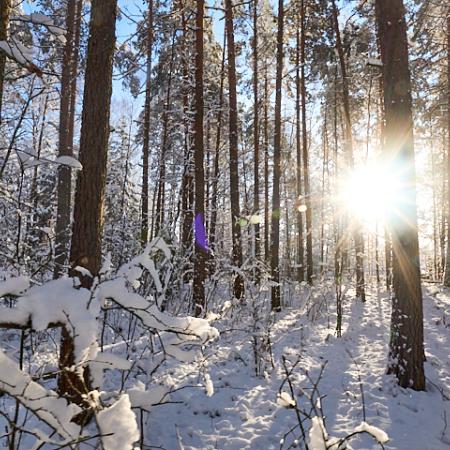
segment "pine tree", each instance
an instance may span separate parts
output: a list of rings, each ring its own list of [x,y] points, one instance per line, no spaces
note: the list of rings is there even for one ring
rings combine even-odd
[[[153,0],[148,1],[146,36],[145,47],[146,45],[146,75],[145,94],[143,135],[143,143],[142,158],[143,162],[142,177],[142,195],[141,218],[141,241],[143,246],[147,245],[149,228],[148,208],[149,204],[149,189],[148,185],[149,177],[150,138],[151,104],[151,75],[152,67],[153,45]]]
[[[195,119],[194,128],[195,132],[194,137],[195,189],[195,243],[194,266],[194,278],[193,282],[195,310],[195,315],[198,316],[204,312],[206,306],[204,285],[206,274],[206,263],[207,247],[205,225],[204,158],[203,123],[204,118],[203,79],[203,45],[204,35],[203,31],[204,15],[204,0],[197,0],[195,43]]]
[[[417,390],[425,390],[422,294],[420,280],[420,266],[417,225],[414,148],[411,90],[406,26],[404,5],[402,0],[376,0],[376,12],[382,63],[385,115],[385,152],[390,164],[390,168],[398,179],[399,188],[395,195],[397,199],[395,210],[390,213],[388,223],[392,238],[393,260],[393,299],[391,325],[390,355],[388,373],[393,373],[397,378],[400,386]]]
[[[274,311],[281,311],[280,269],[279,258],[280,226],[281,211],[280,194],[281,162],[281,135],[282,131],[281,122],[282,80],[283,64],[283,53],[284,9],[283,0],[279,0],[278,5],[278,19],[277,42],[276,65],[275,112],[274,123],[275,121],[274,138],[274,154],[273,183],[272,206],[271,235],[271,274],[273,283],[271,304]]]
[[[11,0],[0,0],[0,41],[6,41],[8,36],[9,19],[10,19]],[[0,126],[2,123],[2,104],[3,94],[4,78],[6,59],[6,54],[0,51]]]
[[[78,173],[76,188],[74,216],[70,256],[71,269],[70,274],[79,278],[82,287],[91,289],[94,277],[98,275],[101,263],[101,244],[103,225],[103,208],[106,179],[107,157],[109,131],[110,104],[112,89],[112,69],[115,40],[115,31],[117,0],[92,0],[91,9],[82,118],[79,159],[84,169]],[[82,397],[88,387],[76,372],[63,370],[60,375],[58,385],[59,392],[75,403],[85,405],[86,400]],[[73,339],[67,330],[63,327],[60,357],[60,369],[73,366],[74,356],[74,346]],[[77,267],[87,269],[88,273],[78,271]]]
[[[233,9],[232,0],[225,0],[225,12],[228,60],[229,110],[229,141],[230,163],[230,190],[231,212],[231,226],[233,249],[233,264],[239,269],[242,264],[242,247],[241,236],[240,213],[239,179],[238,156],[238,119],[236,65],[234,34]],[[244,282],[241,273],[236,273],[234,283],[233,292],[234,298],[241,299],[244,297]]]
[[[347,67],[340,33],[338,17],[338,11],[336,5],[335,0],[332,0],[332,5],[333,21],[336,38],[336,49],[338,54],[341,71],[342,85],[342,98],[344,114],[345,134],[345,150],[348,169],[353,169],[354,165],[353,142],[352,120],[350,111],[349,90],[349,82],[347,72]],[[364,253],[364,241],[359,218],[352,218],[355,224],[351,227],[355,245],[356,275],[356,297],[364,302],[365,298],[364,263],[363,257]],[[345,239],[343,244],[345,246]]]
[[[448,205],[447,206],[447,253],[445,259],[446,263],[444,277],[444,285],[450,288],[450,217],[450,148],[450,7],[448,7],[447,18],[447,116],[447,132],[448,136],[447,159],[447,198]]]
[[[79,35],[80,22],[78,18],[82,14],[80,1],[74,0],[68,0],[66,16],[66,26],[67,30],[62,65],[59,134],[59,143],[58,156],[66,156],[73,157],[73,142],[74,112],[71,106],[75,104]],[[62,165],[58,169],[58,188],[57,193],[58,197],[55,236],[55,260],[54,277],[58,278],[67,262],[69,252],[71,204],[71,167]]]

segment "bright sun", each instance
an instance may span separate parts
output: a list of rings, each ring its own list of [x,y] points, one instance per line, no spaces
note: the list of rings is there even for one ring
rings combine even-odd
[[[340,193],[340,200],[343,206],[351,215],[364,221],[371,222],[378,220],[382,221],[398,200],[398,182],[392,172],[381,165],[375,164],[370,164],[354,170],[350,172],[341,186]]]

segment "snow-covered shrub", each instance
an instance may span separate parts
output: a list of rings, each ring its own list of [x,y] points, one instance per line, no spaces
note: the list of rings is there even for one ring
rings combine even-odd
[[[0,327],[32,330],[37,331],[63,327],[73,339],[74,347],[73,367],[62,367],[60,371],[72,371],[84,378],[88,367],[91,389],[83,395],[95,419],[89,426],[81,428],[71,420],[81,411],[80,406],[70,403],[56,393],[52,387],[37,382],[21,367],[22,361],[14,351],[0,350],[0,390],[12,397],[26,411],[31,411],[42,425],[31,430],[24,426],[20,430],[37,445],[43,443],[58,445],[74,445],[79,442],[100,437],[105,450],[122,450],[131,449],[140,436],[133,408],[147,411],[153,406],[166,400],[175,386],[152,385],[152,376],[168,357],[185,362],[202,361],[203,345],[218,337],[218,331],[204,319],[169,315],[161,310],[164,299],[165,279],[161,280],[154,259],[168,263],[171,253],[165,242],[158,238],[147,246],[143,253],[124,265],[113,275],[106,265],[90,290],[80,287],[74,278],[62,278],[34,287],[27,277],[10,278],[0,284],[0,297],[9,296],[17,297],[14,307],[2,307]],[[108,309],[123,317],[131,317],[140,334],[134,336],[134,351],[130,350],[124,359],[115,349],[129,344],[119,334],[112,343],[104,342],[101,350],[98,343],[102,327],[102,319]],[[149,276],[155,285],[157,296],[139,294],[144,276]],[[104,379],[104,372],[108,369],[117,374]],[[15,426],[7,414],[2,414],[11,427]],[[211,384],[207,373],[205,377],[207,386]],[[13,402],[6,405],[11,410],[15,408]]]
[[[360,434],[369,434],[384,450],[384,444],[389,441],[389,436],[382,430],[363,421],[357,426],[340,438],[328,436],[322,402],[325,397],[320,394],[319,385],[328,362],[326,361],[322,364],[317,376],[314,380],[308,371],[301,367],[301,357],[292,363],[286,357],[282,356],[282,364],[285,377],[277,395],[277,403],[284,408],[291,409],[296,413],[297,424],[284,434],[280,442],[280,448],[296,448],[314,450],[351,450],[349,442],[352,438]],[[301,372],[304,382],[300,386],[294,384],[294,373],[297,369]]]
[[[247,289],[247,293],[251,295],[248,303],[249,317],[251,317],[249,324],[251,328],[252,340],[252,346],[254,358],[255,375],[259,376],[274,368],[274,364],[272,352],[271,333],[271,328],[274,318],[270,311],[270,305],[265,297],[264,292],[258,290],[254,294],[253,289]]]

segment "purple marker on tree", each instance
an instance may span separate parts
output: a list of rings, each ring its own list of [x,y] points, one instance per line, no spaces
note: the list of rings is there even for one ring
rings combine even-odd
[[[200,213],[196,215],[194,223],[194,228],[195,240],[197,244],[207,252],[209,251],[205,227],[203,219],[203,214]]]

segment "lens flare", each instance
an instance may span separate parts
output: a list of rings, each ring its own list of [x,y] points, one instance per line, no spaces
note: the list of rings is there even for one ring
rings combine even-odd
[[[398,178],[389,167],[377,164],[371,164],[358,168],[348,173],[340,188],[340,200],[344,209],[348,211],[351,215],[364,221],[371,222],[378,220],[384,220],[387,214],[391,212],[399,201],[400,191],[400,187]]]

